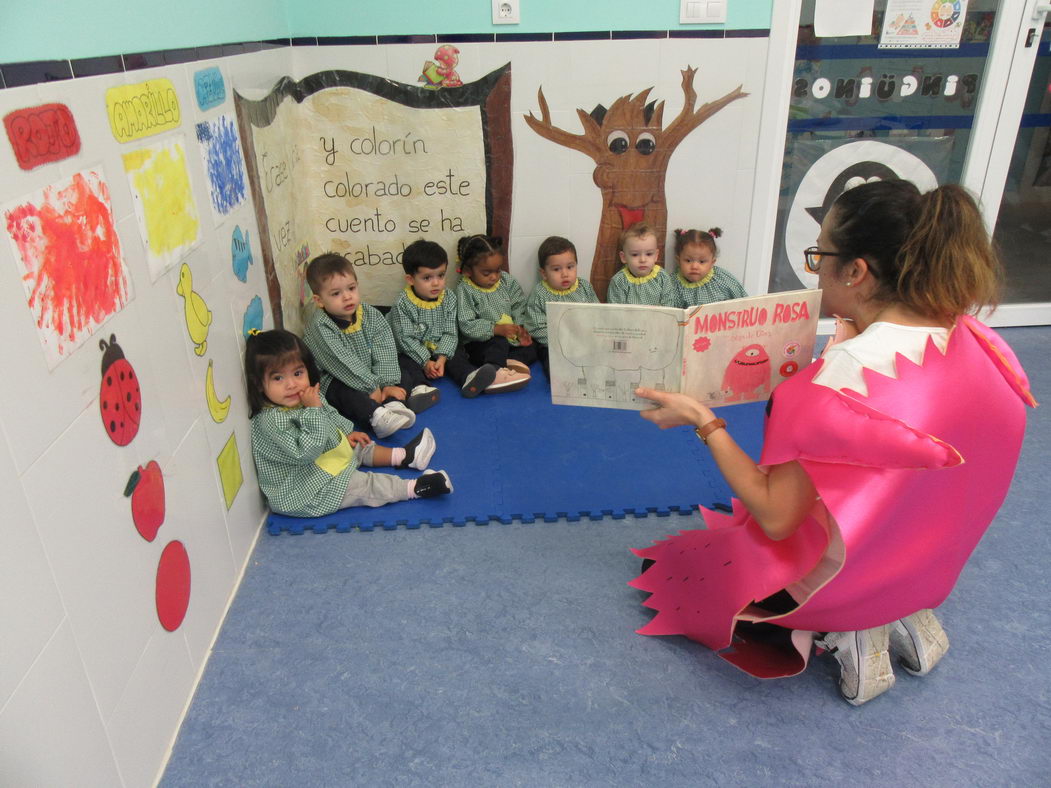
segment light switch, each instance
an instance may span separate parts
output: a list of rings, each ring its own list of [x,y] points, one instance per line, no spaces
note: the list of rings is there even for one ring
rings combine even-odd
[[[702,24],[725,23],[727,18],[727,8],[728,0],[680,0],[680,24]]]

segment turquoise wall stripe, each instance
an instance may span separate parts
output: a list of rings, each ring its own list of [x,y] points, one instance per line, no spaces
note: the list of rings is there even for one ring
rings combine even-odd
[[[0,0],[0,63],[88,57],[300,36],[391,35],[421,33],[517,33],[601,30],[656,30],[699,29],[695,25],[681,26],[678,22],[679,0],[521,0],[521,25],[492,25],[490,0],[475,0],[445,3],[428,0],[402,0],[395,2],[344,0],[183,0],[177,3],[158,0],[59,0],[43,12],[33,12],[28,5]],[[768,29],[774,0],[729,0],[726,29]]]

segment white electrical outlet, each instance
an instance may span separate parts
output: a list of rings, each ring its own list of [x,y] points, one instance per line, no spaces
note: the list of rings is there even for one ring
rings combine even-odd
[[[492,20],[493,24],[520,24],[520,4],[519,0],[492,0]]]

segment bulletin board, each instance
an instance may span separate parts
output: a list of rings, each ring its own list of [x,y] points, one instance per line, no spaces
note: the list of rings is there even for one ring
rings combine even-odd
[[[482,232],[507,238],[510,230],[513,154],[510,126],[510,63],[471,83],[438,90],[398,83],[378,76],[341,70],[319,72],[298,81],[283,77],[266,97],[253,101],[235,93],[235,103],[259,228],[262,254],[275,325],[297,332],[301,327],[300,307],[309,296],[302,274],[310,258],[325,252],[343,253],[355,266],[363,299],[376,306],[390,306],[405,284],[400,258],[406,245],[421,238],[441,243],[453,262],[459,237]]]

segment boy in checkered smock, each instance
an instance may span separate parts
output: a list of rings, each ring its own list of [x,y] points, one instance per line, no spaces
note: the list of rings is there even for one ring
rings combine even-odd
[[[307,345],[288,331],[276,330],[263,332],[253,331],[246,341],[245,368],[252,432],[252,451],[260,487],[274,513],[305,517],[323,516],[349,506],[378,506],[407,499],[431,497],[453,492],[448,473],[425,470],[417,479],[404,479],[395,475],[360,471],[359,466],[425,469],[437,446],[430,429],[425,429],[403,447],[394,448],[376,445],[363,433],[354,431],[353,424],[331,407],[320,394],[319,372]]]
[[[610,279],[607,289],[607,302],[613,304],[625,304],[675,306],[677,298],[674,282],[658,263],[660,255],[656,234],[651,227],[643,223],[636,223],[629,228],[621,235],[619,257],[624,266]]]
[[[503,386],[505,391],[521,388],[530,380],[529,364],[536,360],[536,350],[531,336],[523,324],[524,318],[525,296],[519,284],[505,271],[506,259],[502,251],[503,241],[495,236],[476,235],[459,239],[458,248],[462,277],[457,289],[457,322],[466,352],[473,363],[494,365],[498,371],[494,386]]]
[[[327,253],[314,258],[307,266],[306,277],[312,291],[314,307],[307,317],[303,338],[323,370],[322,391],[328,401],[345,417],[353,422],[370,424],[377,437],[384,438],[415,423],[415,414],[435,403],[437,391],[407,388],[399,367],[394,339],[384,316],[372,306],[361,303],[357,277],[351,262],[339,254]]]
[[[722,231],[716,227],[707,231],[678,229],[674,230],[676,259],[678,269],[674,279],[678,300],[676,305],[682,308],[738,298],[747,297],[747,293],[737,279],[727,271],[715,265],[718,253],[715,239],[721,236]]]
[[[534,341],[545,374],[550,380],[548,328],[546,306],[548,302],[598,303],[598,298],[589,282],[578,278],[575,246],[567,239],[554,236],[545,239],[537,251],[541,277],[526,303],[524,324]]]
[[[456,320],[457,306],[456,294],[446,289],[447,255],[444,249],[433,241],[417,240],[404,249],[403,267],[407,284],[396,300],[387,317],[397,346],[399,366],[414,390],[446,375],[458,385],[463,397],[472,398],[492,388],[498,369],[488,364],[476,366],[470,362],[459,342]]]

